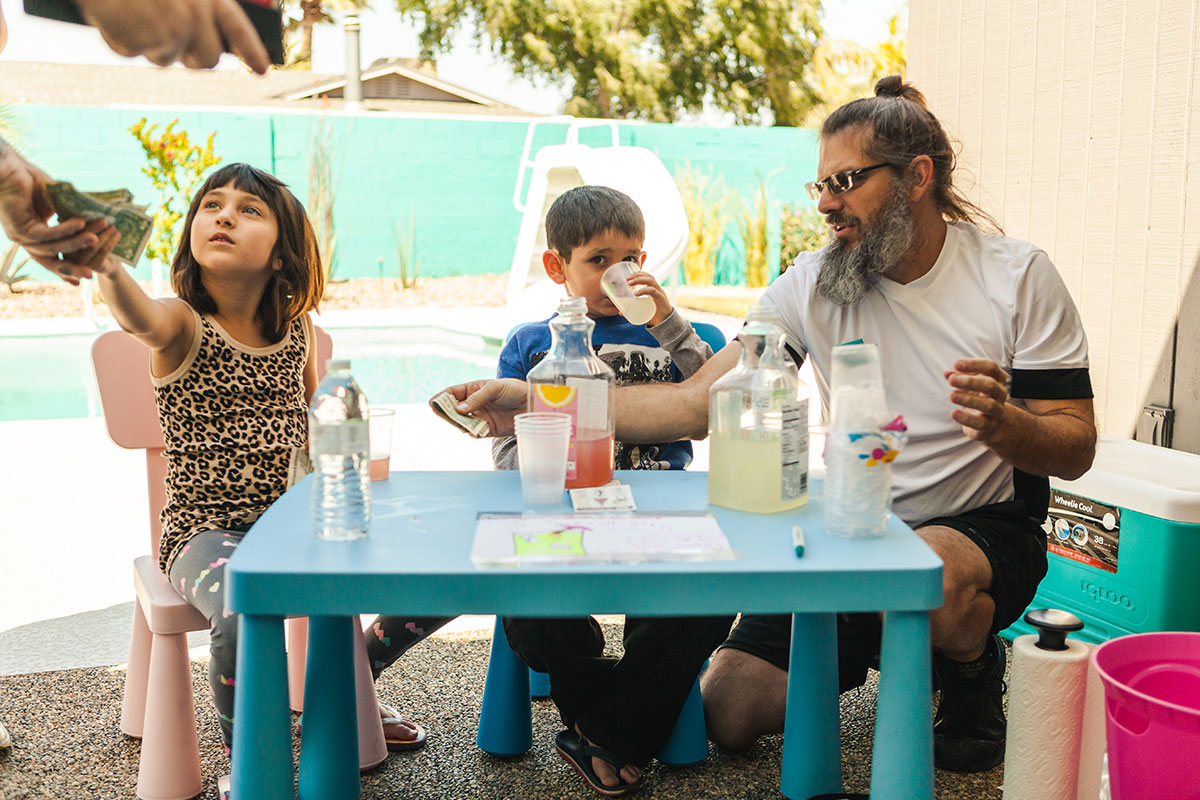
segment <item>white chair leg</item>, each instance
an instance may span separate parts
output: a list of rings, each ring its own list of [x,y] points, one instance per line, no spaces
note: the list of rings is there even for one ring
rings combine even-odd
[[[186,633],[173,634],[155,634],[152,641],[144,728],[136,796],[144,800],[186,800],[199,794],[202,790],[193,696]]]
[[[130,649],[122,705],[120,724],[121,731],[130,737],[141,738],[143,733],[147,691],[147,683],[150,664],[151,635],[139,600],[135,599]]]
[[[292,711],[303,712],[303,702],[305,677],[308,621],[308,617],[295,617],[287,619],[285,625],[289,694],[289,703]]]

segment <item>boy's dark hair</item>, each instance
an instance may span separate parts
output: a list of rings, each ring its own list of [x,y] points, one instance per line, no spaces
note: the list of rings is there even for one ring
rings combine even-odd
[[[239,190],[260,197],[274,214],[277,225],[277,238],[270,261],[279,260],[281,268],[273,272],[258,308],[258,314],[263,323],[263,335],[272,341],[281,340],[289,324],[306,312],[316,309],[324,291],[324,276],[314,231],[302,205],[285,184],[273,175],[244,163],[235,163],[220,168],[211,174],[192,198],[177,251],[172,262],[171,285],[178,296],[200,313],[215,313],[217,309],[215,302],[204,287],[200,277],[200,267],[191,250],[190,233],[194,218],[205,195],[212,190],[230,185]]]
[[[864,153],[873,161],[889,164],[896,172],[902,172],[917,156],[926,155],[932,160],[934,168],[934,200],[946,220],[970,222],[981,228],[1002,232],[1001,226],[993,217],[965,198],[953,184],[956,156],[946,133],[938,119],[929,111],[923,93],[896,75],[880,79],[874,86],[875,96],[852,101],[840,107],[827,117],[820,131],[823,139],[847,129],[860,129],[864,132],[863,145]]]
[[[645,235],[645,222],[640,208],[627,194],[608,187],[588,185],[571,189],[557,198],[550,207],[546,219],[546,232],[547,246],[569,262],[573,249],[610,230],[614,230],[632,238],[643,239]]]

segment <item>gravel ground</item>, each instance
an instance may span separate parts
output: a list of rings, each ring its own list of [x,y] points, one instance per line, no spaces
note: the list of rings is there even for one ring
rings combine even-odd
[[[477,632],[437,635],[407,654],[379,680],[379,695],[428,727],[429,745],[414,753],[393,755],[362,780],[364,800],[404,797],[432,800],[471,798],[595,798],[553,750],[553,737],[561,728],[555,708],[549,700],[533,700],[534,747],[525,755],[507,760],[482,753],[474,742],[490,640]],[[118,727],[124,676],[122,667],[40,673],[0,678],[0,715],[14,738],[12,749],[0,752],[0,800],[130,798],[136,779],[140,743],[121,734]],[[734,755],[712,748],[707,762],[677,769],[652,762],[646,786],[637,796],[667,800],[782,797],[778,790],[782,737],[765,737],[746,754]],[[841,698],[844,783],[847,791],[867,791],[877,686],[873,681]],[[229,772],[207,686],[207,658],[196,658],[192,664],[205,800],[215,800],[214,777]],[[992,800],[1000,797],[1001,767],[975,776],[936,773],[937,800]],[[605,624],[612,652],[619,652],[619,625]]]

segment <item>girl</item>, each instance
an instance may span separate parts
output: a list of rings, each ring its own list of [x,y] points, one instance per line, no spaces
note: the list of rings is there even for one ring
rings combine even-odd
[[[110,255],[120,236],[114,227],[101,232],[97,245],[75,260],[94,271],[105,300],[122,328],[150,347],[152,379],[168,464],[159,564],[187,601],[207,616],[211,627],[210,682],[227,754],[231,746],[237,617],[224,609],[223,567],[252,524],[285,491],[290,456],[307,443],[307,408],[318,383],[311,310],[316,309],[325,284],[313,230],[301,204],[278,178],[245,164],[232,164],[215,171],[192,199],[178,250],[172,263],[171,284],[179,298],[151,299]],[[424,741],[424,731],[381,704],[387,738],[413,743]]]

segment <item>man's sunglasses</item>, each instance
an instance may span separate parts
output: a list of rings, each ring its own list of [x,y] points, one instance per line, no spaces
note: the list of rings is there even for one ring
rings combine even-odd
[[[806,188],[812,200],[820,200],[823,190],[827,188],[831,195],[837,195],[848,191],[858,185],[860,177],[874,170],[892,165],[884,163],[876,164],[852,170],[839,172],[830,175],[823,179],[807,183]]]

